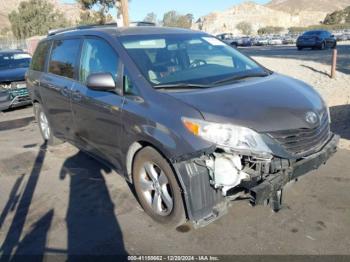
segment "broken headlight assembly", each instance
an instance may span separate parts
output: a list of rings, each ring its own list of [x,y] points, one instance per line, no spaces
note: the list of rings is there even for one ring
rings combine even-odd
[[[270,159],[272,153],[269,147],[265,143],[262,138],[260,134],[250,129],[245,127],[228,124],[222,124],[195,119],[187,118],[183,117],[182,120],[185,126],[191,133],[217,145],[219,147],[228,148],[234,151],[241,152],[249,152],[260,156],[266,158]]]

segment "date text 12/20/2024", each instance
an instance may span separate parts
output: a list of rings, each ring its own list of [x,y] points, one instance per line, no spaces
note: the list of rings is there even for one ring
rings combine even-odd
[[[142,256],[128,256],[128,261],[220,261],[219,257],[215,256],[202,255],[196,256],[176,256],[172,255],[168,256],[144,256],[140,255]]]

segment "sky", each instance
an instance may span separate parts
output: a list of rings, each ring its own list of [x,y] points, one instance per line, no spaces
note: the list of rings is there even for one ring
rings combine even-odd
[[[194,15],[195,19],[214,11],[222,11],[237,4],[244,2],[246,0],[171,0],[131,0],[129,6],[129,10],[130,16],[132,21],[139,21],[144,19],[147,13],[153,12],[157,14],[158,21],[163,18],[163,14],[170,10],[174,10],[184,14],[191,13]],[[269,0],[256,0],[252,2],[263,4],[269,2]],[[63,2],[70,3],[75,2],[74,0],[60,0]]]

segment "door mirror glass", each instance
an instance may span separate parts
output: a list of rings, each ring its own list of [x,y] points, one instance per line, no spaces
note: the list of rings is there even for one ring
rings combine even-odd
[[[90,74],[87,79],[87,87],[90,89],[98,91],[115,91],[116,89],[116,85],[115,81],[113,77],[110,73],[97,73],[93,74]]]

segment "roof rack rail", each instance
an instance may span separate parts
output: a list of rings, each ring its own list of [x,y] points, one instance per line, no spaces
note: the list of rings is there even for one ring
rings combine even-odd
[[[52,36],[57,34],[70,31],[79,30],[95,28],[107,27],[114,26],[118,27],[118,24],[116,23],[108,23],[106,24],[99,24],[83,25],[75,27],[64,28],[60,28],[51,30],[48,31],[48,36]]]

